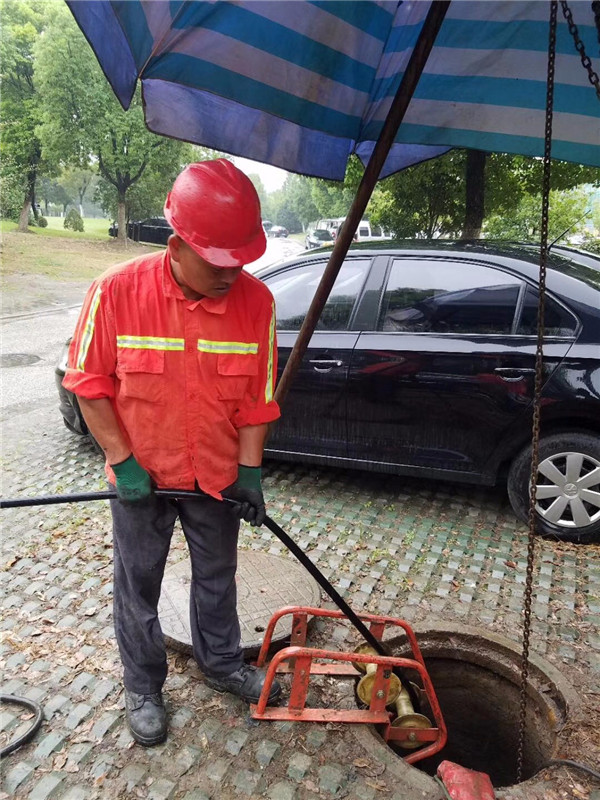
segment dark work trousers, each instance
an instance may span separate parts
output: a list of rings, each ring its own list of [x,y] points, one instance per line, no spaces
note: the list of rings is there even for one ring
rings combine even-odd
[[[149,504],[127,505],[112,499],[114,558],[114,627],[124,671],[124,685],[128,690],[142,694],[159,693],[167,676],[167,665],[164,641],[157,610],[164,570],[175,522],[179,516],[190,552],[192,575],[190,591],[190,618],[194,658],[204,673],[214,676],[227,675],[241,667],[243,660],[240,638],[235,578],[239,521],[228,504],[211,498],[175,500],[155,497]]]

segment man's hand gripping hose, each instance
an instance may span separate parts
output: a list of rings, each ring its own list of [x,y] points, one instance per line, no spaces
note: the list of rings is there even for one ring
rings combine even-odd
[[[286,547],[300,562],[364,638],[379,655],[386,656],[390,654],[385,645],[375,637],[358,616],[296,543],[283,530],[278,524],[265,514],[263,523]],[[102,500],[120,499],[117,492],[108,491],[65,495],[60,495],[14,500],[0,500],[0,508],[6,508]],[[173,499],[190,499],[207,498],[205,493],[194,491],[163,489],[157,489],[152,493],[158,497]],[[405,686],[416,713],[420,710],[420,696],[401,668],[397,667],[393,671]],[[233,504],[239,510],[244,502],[225,495],[239,483],[237,481],[223,493],[224,501]]]

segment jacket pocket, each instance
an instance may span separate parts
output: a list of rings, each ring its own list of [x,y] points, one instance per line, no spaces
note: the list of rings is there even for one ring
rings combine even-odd
[[[251,377],[256,376],[258,372],[258,365],[257,356],[253,354],[218,354],[217,359],[217,394],[220,399],[227,400],[241,399],[247,390]]]
[[[145,400],[149,402],[159,403],[163,402],[166,394],[166,388],[164,384],[164,365],[165,355],[163,351],[123,348],[117,350],[117,365],[116,374],[121,383],[121,394],[125,397]]]

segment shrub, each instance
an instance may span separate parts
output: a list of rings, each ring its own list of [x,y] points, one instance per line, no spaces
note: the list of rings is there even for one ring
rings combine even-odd
[[[69,211],[65,217],[64,222],[64,229],[70,229],[74,231],[83,232],[84,228],[83,221],[78,211],[74,208]]]
[[[44,228],[48,226],[48,222],[46,218],[45,217],[40,215],[37,220],[37,226],[43,228]]]

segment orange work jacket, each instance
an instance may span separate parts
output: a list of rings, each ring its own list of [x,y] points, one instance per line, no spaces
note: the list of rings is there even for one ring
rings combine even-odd
[[[62,385],[85,399],[110,398],[124,434],[136,459],[150,474],[158,487],[193,490],[197,481],[201,489],[215,497],[237,478],[239,427],[271,422],[281,415],[273,397],[277,366],[274,300],[267,286],[243,270],[228,293],[224,297],[187,300],[172,275],[168,250],[133,260],[108,270],[94,282],[86,296],[69,351],[69,365]],[[114,473],[107,463],[106,475],[114,483]]]

